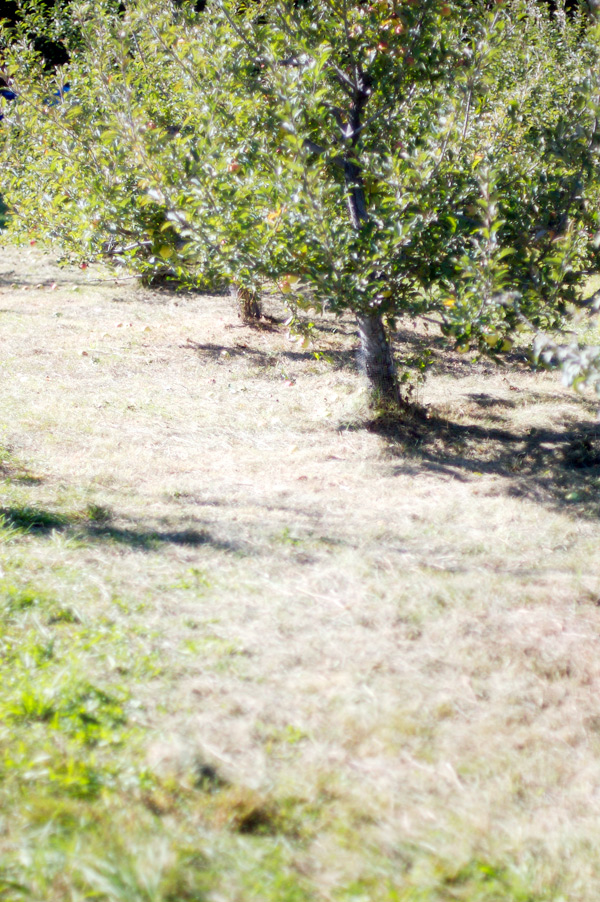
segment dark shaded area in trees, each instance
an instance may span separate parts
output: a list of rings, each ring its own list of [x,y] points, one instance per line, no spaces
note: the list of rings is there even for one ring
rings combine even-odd
[[[62,42],[51,39],[44,35],[31,34],[30,38],[36,51],[42,55],[46,68],[51,69],[64,64],[70,59],[66,48]],[[11,25],[15,25],[19,18],[18,4],[13,0],[0,0],[0,19],[5,19]],[[69,4],[67,0],[44,0],[43,7],[50,11],[53,7],[63,11]]]
[[[206,7],[208,0],[195,0],[191,4],[196,12],[202,12]],[[185,3],[190,1],[188,0],[173,0],[175,6],[182,7]]]
[[[69,62],[69,54],[64,44],[59,40],[53,40],[44,35],[30,34],[35,50],[41,54],[47,69],[52,69]],[[0,20],[4,19],[11,25],[15,25],[19,19],[19,10],[17,0],[0,0]],[[70,5],[70,0],[43,0],[42,6],[49,11],[58,9],[59,13]],[[181,7],[188,3],[193,6],[195,12],[203,12],[206,6],[207,0],[174,0],[174,6]],[[125,3],[119,2],[114,5],[120,15],[125,11]]]
[[[0,19],[6,19],[14,23],[17,18],[18,10],[17,3],[13,0],[0,0]]]
[[[575,15],[582,7],[583,4],[578,0],[566,0],[564,7],[567,13],[571,16]],[[553,15],[562,7],[562,4],[556,0],[545,0],[545,4]]]
[[[564,9],[568,17],[573,19],[580,11],[592,18],[595,19],[600,11],[600,0],[537,0],[541,5],[547,7],[552,16]]]

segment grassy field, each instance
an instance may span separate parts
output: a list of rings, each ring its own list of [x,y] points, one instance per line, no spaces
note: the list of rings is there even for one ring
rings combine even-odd
[[[125,902],[326,902],[524,902],[596,900],[600,897],[600,439],[594,402],[564,390],[553,374],[534,373],[517,357],[505,367],[443,354],[437,336],[408,331],[397,336],[400,359],[433,348],[430,378],[418,394],[430,417],[401,429],[368,417],[351,321],[324,320],[309,350],[292,341],[276,321],[254,330],[242,325],[228,298],[151,291],[78,270],[60,270],[34,248],[3,247],[0,265],[0,314],[2,318],[0,476],[0,900]]]

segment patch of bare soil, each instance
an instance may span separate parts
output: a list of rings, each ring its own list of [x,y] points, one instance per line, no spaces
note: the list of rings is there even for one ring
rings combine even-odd
[[[293,794],[326,807],[330,825],[304,850],[302,868],[328,892],[359,869],[366,854],[400,865],[401,849],[426,848],[461,862],[485,856],[534,868],[536,887],[566,886],[569,899],[593,899],[600,893],[600,856],[595,852],[600,819],[600,435],[594,402],[563,389],[555,375],[534,371],[518,357],[502,367],[442,351],[439,337],[408,329],[398,336],[397,355],[407,357],[426,345],[434,351],[430,378],[418,394],[428,418],[407,425],[371,419],[366,411],[351,319],[324,319],[314,348],[303,350],[277,322],[258,330],[242,324],[229,298],[149,290],[57,267],[35,249],[4,248],[0,265],[0,315],[2,319],[2,444],[22,469],[6,462],[5,518],[38,511],[31,533],[49,538],[35,549],[37,565],[57,581],[75,572],[91,609],[125,615],[160,655],[164,671],[146,686],[150,766],[175,770],[198,755],[225,778],[259,791]]]

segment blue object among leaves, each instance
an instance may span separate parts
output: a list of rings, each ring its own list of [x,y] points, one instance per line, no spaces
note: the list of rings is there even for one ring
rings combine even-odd
[[[65,94],[70,91],[70,84],[68,83],[63,86],[63,88],[55,91],[51,97],[47,99],[47,104],[51,106],[57,105],[62,99]],[[14,100],[18,97],[17,93],[7,88],[0,88],[0,96],[6,100],[10,101]],[[3,113],[0,110],[0,122],[4,117]]]

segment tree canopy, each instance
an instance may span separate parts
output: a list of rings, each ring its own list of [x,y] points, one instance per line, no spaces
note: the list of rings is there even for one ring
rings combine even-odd
[[[380,402],[403,402],[387,335],[400,318],[434,317],[450,340],[465,351],[497,355],[510,348],[519,329],[549,333],[562,327],[571,306],[583,304],[588,271],[597,264],[598,33],[582,15],[550,14],[544,4],[514,0],[479,6],[460,0],[375,0],[365,4],[338,0],[267,0],[247,5],[220,0],[202,14],[191,3],[139,0],[119,9],[110,3],[71,5],[64,41],[73,41],[72,59],[51,77],[30,38],[35,5],[13,33],[6,60],[18,96],[2,134],[9,174],[6,189],[15,232],[54,240],[78,259],[112,258],[140,270],[162,269],[209,283],[231,281],[252,290],[278,289],[297,318],[305,308],[355,314],[366,372]]]

